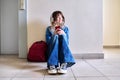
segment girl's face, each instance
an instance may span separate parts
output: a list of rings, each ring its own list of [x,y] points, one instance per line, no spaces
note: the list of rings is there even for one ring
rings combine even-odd
[[[59,14],[57,17],[56,23],[57,22],[58,23],[62,23],[63,21],[63,19],[61,15]]]

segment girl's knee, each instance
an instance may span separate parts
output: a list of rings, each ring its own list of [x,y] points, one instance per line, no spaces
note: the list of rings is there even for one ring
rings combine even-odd
[[[58,36],[62,39],[66,39],[66,36],[64,35],[60,35]]]
[[[62,38],[66,37],[64,35],[60,35],[61,39]]]
[[[53,39],[58,39],[60,37],[57,35],[52,36],[55,38]]]

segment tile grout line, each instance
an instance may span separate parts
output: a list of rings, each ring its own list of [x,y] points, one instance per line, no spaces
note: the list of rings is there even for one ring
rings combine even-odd
[[[102,77],[108,78],[106,79],[111,80],[109,78],[96,68],[85,60],[85,59],[82,60],[86,62],[86,63],[97,71],[102,75],[104,76]]]
[[[45,76],[46,72],[45,70],[43,80],[45,80]],[[47,70],[47,69],[46,68],[46,70]]]
[[[74,73],[71,67],[71,70],[75,79],[76,80],[78,79],[76,78]]]

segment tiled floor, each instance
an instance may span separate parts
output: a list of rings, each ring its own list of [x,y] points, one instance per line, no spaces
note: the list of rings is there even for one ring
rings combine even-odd
[[[105,57],[105,59],[86,59],[82,60],[80,59],[76,59],[76,64],[72,67],[68,69],[68,73],[63,75],[58,74],[56,75],[48,75],[47,72],[46,67],[46,63],[37,63],[27,62],[26,59],[20,59],[16,57],[18,56],[12,55],[0,55],[0,80],[120,80],[120,49],[104,49]]]

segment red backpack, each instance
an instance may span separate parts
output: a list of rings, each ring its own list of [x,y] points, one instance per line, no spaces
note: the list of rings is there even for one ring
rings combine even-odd
[[[38,41],[34,43],[33,43],[31,47],[29,48],[29,52],[27,56],[27,60],[29,61],[36,62],[46,62],[47,60],[47,54],[46,56],[47,48],[47,43],[44,41]]]

